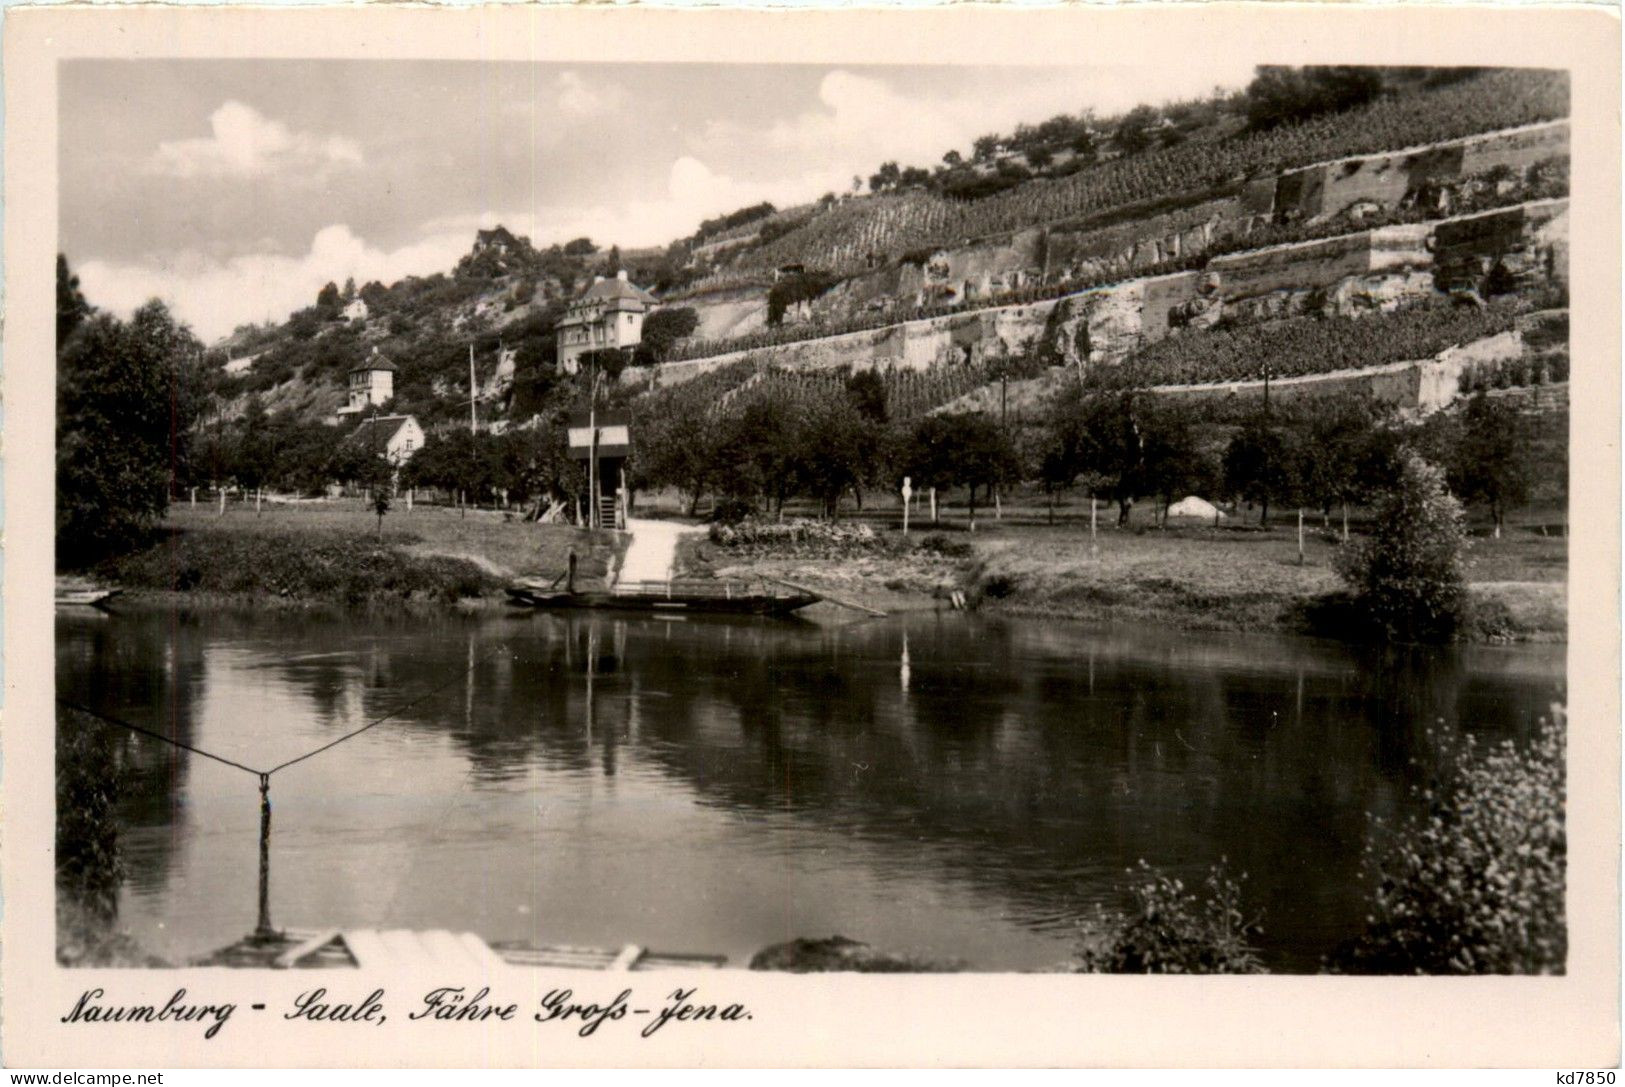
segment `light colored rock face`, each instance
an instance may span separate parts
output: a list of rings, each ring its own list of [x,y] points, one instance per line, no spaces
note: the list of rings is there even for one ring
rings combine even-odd
[[[1040,345],[1041,356],[1050,363],[1080,371],[1121,362],[1141,340],[1145,302],[1145,280],[1133,282],[1065,297],[1053,305]]]
[[[1445,205],[1439,210],[1447,210],[1450,185],[1500,167],[1519,175],[1540,161],[1569,153],[1569,123],[1561,121],[1453,141],[1427,148],[1417,148],[1317,165],[1282,174],[1275,192],[1275,214],[1278,221],[1315,220],[1343,214],[1363,204],[1389,207],[1426,195],[1444,193]]]
[[[714,292],[689,298],[674,304],[693,308],[699,320],[694,336],[705,339],[721,339],[746,333],[765,327],[767,307],[767,290],[763,288],[743,288]]]
[[[1036,351],[1046,363],[1075,370],[1119,363],[1139,346],[1185,329],[1209,328],[1227,314],[1255,320],[1312,314],[1354,316],[1393,309],[1428,297],[1462,280],[1482,287],[1493,273],[1522,285],[1566,275],[1567,201],[1540,201],[1499,211],[1428,224],[1377,229],[1307,243],[1278,246],[1214,259],[1205,270],[1139,279],[1050,300],[956,314],[661,367],[660,383],[677,382],[748,356],[768,364],[797,368],[900,366],[911,368],[978,363],[990,354]]]
[[[1494,291],[1498,285],[1525,286],[1545,280],[1567,281],[1567,199],[1534,202],[1440,222],[1434,234],[1436,280],[1441,289],[1474,288],[1482,293]]]

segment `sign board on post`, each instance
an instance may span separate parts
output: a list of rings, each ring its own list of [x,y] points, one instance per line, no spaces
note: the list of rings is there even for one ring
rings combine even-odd
[[[626,457],[631,453],[629,413],[604,411],[596,413],[597,453],[600,458]],[[568,422],[568,439],[569,453],[572,459],[585,460],[591,458],[593,421],[587,412],[573,412]]]

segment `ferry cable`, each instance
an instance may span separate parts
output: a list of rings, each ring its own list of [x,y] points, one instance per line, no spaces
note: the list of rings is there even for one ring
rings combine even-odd
[[[56,699],[59,706],[87,715],[96,719],[163,742],[248,773],[264,781],[274,774],[341,744],[394,718],[463,681],[475,668],[508,647],[504,644],[477,657],[449,680],[354,730],[314,749],[266,770],[256,769],[71,700],[60,697]]]
[[[270,797],[270,780],[272,775],[354,738],[428,700],[467,678],[479,665],[507,648],[505,643],[470,660],[467,666],[447,681],[358,728],[321,746],[267,770],[259,770],[65,698],[56,698],[59,706],[196,754],[252,775],[257,778],[260,797],[258,920],[251,938],[263,942],[279,940],[283,937],[270,922],[269,895],[270,860],[269,853],[272,807]]]

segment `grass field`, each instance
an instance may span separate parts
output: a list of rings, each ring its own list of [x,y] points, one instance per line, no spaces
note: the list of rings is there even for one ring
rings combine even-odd
[[[1339,543],[1336,520],[1328,530],[1315,517],[1306,525],[1303,561],[1299,563],[1295,511],[1286,511],[1260,531],[1249,513],[1223,527],[1192,521],[1159,528],[1149,507],[1136,508],[1128,529],[1115,528],[1115,512],[1102,506],[1095,541],[1091,546],[1086,502],[1068,501],[1052,526],[1046,505],[1035,497],[1005,504],[1002,518],[981,509],[972,533],[964,504],[942,505],[940,526],[920,515],[904,542],[895,501],[885,501],[861,514],[893,542],[874,553],[841,560],[738,556],[698,535],[685,541],[678,559],[683,573],[731,577],[778,576],[890,611],[945,605],[956,588],[989,611],[1210,630],[1305,630],[1304,605],[1341,587],[1332,565]],[[296,605],[383,606],[501,599],[504,584],[520,576],[552,577],[565,570],[571,548],[578,554],[578,578],[589,583],[603,577],[626,539],[623,535],[524,522],[502,512],[421,505],[388,513],[380,542],[374,513],[358,499],[295,503],[229,504],[224,517],[211,505],[174,505],[157,543],[98,568],[99,576],[141,594],[182,593],[191,599],[278,601]],[[1468,572],[1474,594],[1503,606],[1512,635],[1529,640],[1562,640],[1566,635],[1567,538],[1559,534],[1561,514],[1537,508],[1514,518],[1500,541],[1476,525]],[[639,501],[639,516],[671,514],[664,499]],[[948,542],[945,548],[921,548],[918,543],[933,535]]]
[[[1045,506],[1032,500],[1006,503],[1003,519],[979,508],[976,532],[969,531],[965,505],[943,506],[939,526],[922,517],[910,524],[914,542],[937,533],[969,550],[957,560],[906,546],[837,563],[784,557],[742,559],[706,542],[696,540],[679,558],[690,572],[744,576],[759,572],[793,579],[890,610],[942,602],[951,588],[964,588],[974,605],[990,611],[1114,622],[1148,622],[1187,629],[1308,631],[1304,605],[1342,587],[1332,563],[1341,542],[1337,518],[1324,528],[1318,515],[1306,519],[1303,558],[1300,564],[1295,509],[1278,513],[1267,531],[1256,527],[1256,512],[1246,512],[1217,528],[1206,522],[1176,521],[1163,530],[1147,505],[1135,509],[1127,529],[1115,528],[1115,509],[1102,506],[1092,547],[1086,503],[1070,502],[1051,526]],[[1512,519],[1502,539],[1491,538],[1486,525],[1474,524],[1468,574],[1473,596],[1505,606],[1508,633],[1520,639],[1554,641],[1566,638],[1567,539],[1560,534],[1561,513],[1538,507]],[[862,516],[889,535],[901,528],[893,501]],[[1351,524],[1356,537],[1369,525],[1357,516]]]
[[[278,600],[294,604],[377,605],[450,602],[501,597],[504,585],[517,576],[553,576],[566,570],[570,550],[578,554],[578,579],[601,580],[621,543],[613,533],[595,533],[566,526],[527,523],[498,511],[472,510],[466,512],[419,504],[409,513],[401,505],[385,517],[381,539],[376,516],[362,500],[264,504],[257,515],[251,504],[229,502],[224,517],[215,505],[174,504],[154,545],[102,565],[96,574],[128,589],[151,593],[180,592],[195,598]]]

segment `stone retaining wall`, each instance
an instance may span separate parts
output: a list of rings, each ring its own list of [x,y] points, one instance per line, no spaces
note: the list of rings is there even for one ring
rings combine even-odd
[[[1118,363],[1139,346],[1183,329],[1210,327],[1228,311],[1253,319],[1315,313],[1347,315],[1394,308],[1466,281],[1477,284],[1503,272],[1517,283],[1566,279],[1567,200],[1553,200],[1426,224],[1378,228],[1325,239],[1270,247],[1214,259],[1205,270],[1132,280],[1050,300],[971,311],[840,335],[661,365],[653,381],[674,384],[747,357],[789,368],[901,366],[918,369],[978,361],[990,353],[1037,351],[1051,363],[1081,368]],[[1439,261],[1449,270],[1449,282],[1441,282]],[[651,380],[643,374],[627,380]]]

